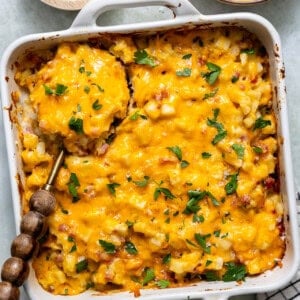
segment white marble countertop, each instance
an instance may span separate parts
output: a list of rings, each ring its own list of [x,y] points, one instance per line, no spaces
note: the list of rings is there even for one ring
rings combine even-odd
[[[300,0],[271,0],[267,3],[255,6],[243,7],[230,6],[218,3],[216,0],[193,0],[191,1],[203,14],[212,14],[225,12],[242,11],[249,11],[257,13],[267,18],[275,27],[278,31],[282,40],[284,57],[286,69],[286,79],[288,95],[289,121],[296,191],[300,191],[300,119],[298,115],[300,112],[299,87],[300,57],[299,53],[300,47]],[[2,54],[5,48],[13,41],[19,37],[32,33],[60,30],[68,28],[78,12],[63,11],[50,7],[37,0],[11,0],[9,1],[1,1],[0,10],[0,53]],[[10,254],[10,244],[15,235],[15,231],[11,198],[10,186],[8,178],[8,170],[2,117],[1,113],[0,118],[0,205],[0,266]],[[145,19],[157,18],[159,14],[156,14],[153,10],[139,9],[131,12],[115,11],[105,15],[102,19],[101,24],[127,22],[134,19]],[[253,299],[253,296],[240,296],[235,299]],[[22,299],[27,299],[23,294]]]

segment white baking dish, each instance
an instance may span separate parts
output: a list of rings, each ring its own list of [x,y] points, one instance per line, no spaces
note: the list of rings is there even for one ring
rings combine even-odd
[[[162,300],[189,299],[227,299],[233,295],[262,292],[278,289],[290,281],[297,270],[299,257],[299,245],[297,229],[296,208],[288,127],[287,106],[284,79],[284,69],[279,36],[273,26],[266,20],[258,15],[247,13],[241,13],[205,16],[201,14],[186,0],[95,0],[89,2],[78,15],[69,29],[63,31],[31,35],[18,39],[7,48],[2,58],[1,65],[1,86],[3,111],[13,199],[16,225],[18,229],[20,221],[20,197],[16,175],[20,174],[18,150],[18,144],[14,127],[11,122],[8,109],[11,105],[11,92],[19,89],[14,81],[14,64],[24,53],[37,49],[47,48],[62,41],[71,41],[86,40],[101,33],[119,33],[150,32],[186,26],[191,28],[196,25],[206,24],[208,26],[228,26],[232,25],[244,27],[255,34],[261,41],[267,49],[270,60],[270,68],[274,92],[274,107],[278,122],[278,133],[280,142],[280,173],[281,191],[285,206],[285,220],[287,249],[283,261],[282,267],[278,267],[259,276],[247,278],[245,282],[241,284],[234,282],[200,282],[192,286],[159,290],[142,290],[140,299]],[[97,18],[106,11],[112,9],[144,6],[161,5],[170,8],[174,14],[174,18],[169,20],[123,25],[101,27],[96,24]],[[32,300],[46,300],[71,298],[75,300],[82,300],[95,299],[95,292],[90,291],[77,296],[55,296],[43,290],[36,280],[33,270],[26,285],[27,290]],[[101,300],[128,299],[134,299],[134,295],[125,292],[115,294],[99,296]]]

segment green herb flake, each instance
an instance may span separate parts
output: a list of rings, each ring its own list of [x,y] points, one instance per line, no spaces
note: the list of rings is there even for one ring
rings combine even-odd
[[[243,159],[245,150],[244,146],[239,144],[233,144],[231,147],[235,152],[237,155],[239,159]]]
[[[202,152],[201,155],[203,159],[207,159],[211,157],[213,155],[211,153],[207,152]]]
[[[192,56],[192,54],[190,53],[184,55],[183,54],[182,59],[188,60],[186,59],[190,59]]]
[[[116,195],[116,188],[120,186],[120,184],[115,182],[107,184],[107,187],[110,193],[114,196]]]
[[[188,194],[189,199],[183,213],[188,215],[193,213],[195,214],[200,210],[200,206],[198,204],[200,200],[204,199],[205,196],[207,196],[207,192],[206,191],[190,190],[189,189]]]
[[[263,152],[262,148],[257,146],[253,146],[252,148],[255,153],[258,154],[262,154]]]
[[[261,117],[260,116],[257,120],[256,118],[255,124],[254,122],[253,130],[260,129],[262,129],[266,127],[266,126],[270,126],[271,125],[271,121],[269,120],[265,120]]]
[[[125,243],[125,250],[130,254],[135,255],[139,252],[138,251],[135,246],[132,242],[129,241]]]
[[[238,173],[231,175],[229,175],[230,180],[229,181],[225,186],[225,190],[227,195],[231,195],[231,194],[235,193],[238,185],[237,176],[238,178]]]
[[[206,65],[208,69],[211,72],[202,73],[202,77],[205,78],[206,82],[210,85],[213,85],[215,83],[219,76],[221,72],[221,67],[213,63],[209,62],[207,62]]]
[[[193,216],[193,222],[196,223],[203,223],[205,219],[204,219],[203,215],[199,215],[195,214]]]
[[[182,152],[179,146],[173,146],[171,147],[167,147],[167,149],[173,153],[177,158],[180,161],[182,161]]]
[[[70,129],[74,131],[78,134],[82,134],[84,133],[83,128],[83,120],[79,118],[75,118],[73,115],[70,119],[68,124]]]
[[[87,290],[94,287],[96,285],[92,282],[88,282],[86,285],[86,290]]]
[[[100,110],[103,106],[103,105],[99,103],[99,99],[97,99],[93,102],[92,107],[94,110]]]
[[[116,249],[115,245],[111,243],[100,239],[99,242],[99,243],[102,247],[106,253],[111,254],[112,254],[116,253]]]
[[[68,215],[69,213],[69,211],[65,209],[61,208],[61,212],[64,214]]]
[[[203,98],[203,100],[205,100],[213,97],[217,94],[218,90],[218,88],[215,89],[211,92],[210,93],[206,93]]]
[[[69,192],[70,193],[72,197],[72,201],[73,203],[77,202],[80,198],[78,194],[77,188],[81,185],[80,184],[76,174],[75,173],[71,173],[70,176],[68,184],[67,183]]]
[[[220,279],[217,273],[216,272],[216,271],[209,270],[204,273],[204,274],[206,278],[207,281],[218,281]]]
[[[168,280],[158,280],[156,283],[157,286],[162,289],[169,287],[170,283]]]
[[[176,75],[179,77],[190,77],[192,72],[193,71],[189,68],[183,68],[185,69],[176,71]]]
[[[190,163],[188,161],[184,160],[183,159],[180,163],[180,166],[182,169],[188,167]]]
[[[72,236],[68,236],[67,240],[70,242],[75,242],[74,238]]]
[[[221,230],[215,230],[213,233],[215,237],[220,237]]]
[[[211,260],[207,260],[205,265],[206,267],[210,265],[212,262]]]
[[[133,227],[134,223],[134,222],[128,220],[125,222],[128,227],[129,228]]]
[[[146,187],[148,185],[150,178],[149,176],[144,176],[144,179],[140,181],[132,181],[136,186],[141,187]]]
[[[89,94],[90,90],[90,87],[89,86],[85,86],[84,88],[84,92],[87,94]]]
[[[165,264],[169,264],[171,260],[171,253],[169,253],[165,255],[162,259],[162,263]]]
[[[70,253],[77,251],[77,247],[75,243],[71,248],[69,252]]]
[[[247,273],[246,268],[245,266],[241,264],[237,264],[233,262],[229,262],[225,264],[225,265],[227,269],[225,273],[222,278],[222,280],[226,282],[233,281],[239,281],[244,280]]]
[[[231,78],[231,82],[234,83],[236,83],[239,79],[239,77],[235,75],[234,74]]]
[[[56,96],[60,96],[62,95],[67,91],[68,87],[62,84],[56,84],[55,94]]]
[[[85,73],[85,67],[84,66],[80,66],[78,70],[80,73]]]
[[[142,284],[143,286],[148,284],[150,282],[154,280],[155,278],[155,273],[153,269],[151,268],[146,268],[145,273],[144,280],[143,278]]]
[[[199,246],[202,248],[205,253],[210,254],[211,252],[211,247],[208,245],[207,244],[206,239],[211,236],[209,235],[211,234],[207,235],[203,235],[196,233],[195,233],[194,237]]]
[[[157,63],[156,63],[154,58],[150,56],[149,55],[146,51],[147,50],[139,50],[134,53],[134,59],[135,63],[142,65],[150,65],[148,66],[153,67],[157,66]]]
[[[76,269],[76,272],[79,273],[83,272],[84,271],[88,268],[88,262],[85,258],[85,260],[83,260],[79,262],[75,265]]]
[[[141,118],[145,120],[147,120],[147,116],[140,114],[139,110],[135,111],[129,118],[130,120],[135,121],[140,117]]]
[[[46,95],[50,95],[54,94],[53,90],[48,86],[45,84],[43,85],[45,92]]]
[[[214,116],[214,118],[212,119],[207,118],[207,124],[208,126],[216,128],[218,133],[217,134],[212,141],[212,144],[215,145],[226,137],[227,133],[227,132],[224,128],[224,127],[221,123],[217,122],[217,118],[220,110],[217,108],[213,110]]]
[[[175,198],[176,198],[176,196],[172,194],[172,193],[169,189],[161,187],[157,187],[154,192],[154,200],[157,200],[160,195],[163,194],[167,199],[171,199],[171,200]]]
[[[99,92],[102,92],[102,94],[105,90],[98,84],[94,83],[92,83],[92,85],[97,87]]]
[[[241,53],[245,53],[249,55],[253,55],[257,52],[255,52],[255,49],[251,48],[245,48],[247,49],[243,49],[242,48]]]

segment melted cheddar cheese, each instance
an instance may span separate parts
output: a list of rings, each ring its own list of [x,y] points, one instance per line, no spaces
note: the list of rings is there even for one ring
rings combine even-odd
[[[181,286],[199,280],[242,280],[246,274],[251,275],[259,274],[275,267],[284,254],[285,244],[282,234],[283,208],[277,182],[277,155],[276,122],[272,107],[272,90],[268,70],[268,57],[257,40],[246,31],[236,28],[218,28],[209,30],[177,31],[145,37],[114,36],[106,51],[90,44],[68,43],[59,45],[52,55],[38,67],[34,58],[30,60],[36,68],[26,68],[16,73],[16,80],[30,92],[24,110],[31,111],[21,117],[20,135],[23,146],[22,157],[25,175],[23,207],[25,213],[28,209],[28,201],[33,192],[44,184],[51,166],[61,144],[67,148],[68,154],[56,180],[54,193],[57,200],[57,211],[48,218],[49,232],[43,239],[40,253],[32,262],[38,280],[45,289],[55,294],[78,294],[90,288],[103,292],[119,289],[133,291],[137,296],[141,288],[161,288]]]

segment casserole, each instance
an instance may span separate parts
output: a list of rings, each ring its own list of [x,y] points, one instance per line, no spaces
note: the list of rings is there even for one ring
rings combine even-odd
[[[188,20],[190,25],[195,24],[204,24],[211,21],[216,25],[225,25],[221,22],[228,22],[227,25],[241,25],[252,31],[262,39],[259,31],[265,34],[264,38],[270,57],[274,62],[271,67],[271,74],[273,74],[273,79],[277,87],[277,95],[280,106],[277,112],[279,116],[279,131],[284,137],[283,150],[279,152],[283,155],[281,163],[281,167],[285,172],[285,177],[280,181],[287,184],[282,186],[283,198],[289,199],[293,199],[293,188],[290,184],[291,180],[291,165],[289,159],[288,133],[283,124],[287,124],[286,119],[285,103],[282,78],[280,79],[280,68],[282,67],[278,50],[279,43],[277,35],[273,31],[272,27],[264,20],[258,17],[254,23],[253,15],[243,14],[231,16],[227,15],[221,16],[212,16],[208,17],[200,15],[189,3],[183,2],[179,5],[176,1],[177,8],[173,8],[177,17],[172,21],[165,21],[157,24],[157,27],[148,23],[142,25],[129,25],[126,29],[119,26],[105,28],[103,32],[130,32],[134,30],[144,31],[143,27],[149,30],[153,31],[164,28],[168,28],[183,26]],[[194,287],[179,288],[160,291],[148,291],[142,292],[143,296],[150,298],[171,299],[169,298],[179,299],[183,298],[187,295],[191,297],[203,297],[211,295],[217,295],[224,292],[225,297],[239,293],[246,293],[259,291],[263,286],[267,290],[277,288],[278,284],[274,285],[273,282],[280,277],[286,279],[279,284],[285,284],[291,277],[297,266],[298,257],[296,249],[297,241],[293,203],[291,201],[288,208],[290,221],[286,224],[287,230],[287,253],[284,259],[282,269],[276,268],[272,272],[264,274],[256,278],[251,278],[247,279],[246,283],[240,286],[235,283],[206,283],[202,282],[198,285]],[[8,85],[15,83],[9,79],[13,77],[9,67],[24,51],[47,47],[56,43],[67,40],[71,41],[82,40],[88,37],[93,37],[96,33],[102,31],[96,26],[91,26],[89,21],[93,15],[92,21],[95,22],[96,17],[104,10],[109,8],[109,5],[96,3],[89,5],[78,15],[73,24],[74,30],[63,32],[43,35],[44,39],[39,41],[39,44],[33,43],[39,36],[31,36],[17,42],[9,48],[3,58],[3,70],[2,77],[3,81],[2,91],[6,91],[6,100],[3,96],[4,106],[10,106],[8,102],[10,91],[16,90],[17,86],[11,86],[8,90],[7,83],[4,78],[8,79]],[[44,293],[31,276],[28,286],[30,295],[34,299],[51,299],[52,296]],[[16,189],[14,193],[15,200],[16,220],[18,225],[20,212],[18,205],[19,196]],[[9,154],[13,153],[13,140],[8,141]],[[168,2],[155,1],[151,4],[165,4],[174,5],[174,1]],[[11,176],[14,177],[16,173],[15,165],[13,162]],[[11,135],[9,123],[6,124],[7,136]],[[8,113],[4,110],[4,118],[8,122]],[[74,298],[82,299],[83,296],[78,296]],[[15,189],[17,183],[12,183]],[[131,5],[138,5],[135,1]],[[231,18],[238,23],[231,22]],[[284,276],[282,272],[287,270]],[[215,290],[209,291],[210,287]],[[88,27],[89,33],[86,32]],[[146,2],[141,1],[140,4]],[[274,55],[273,50],[276,51]]]

